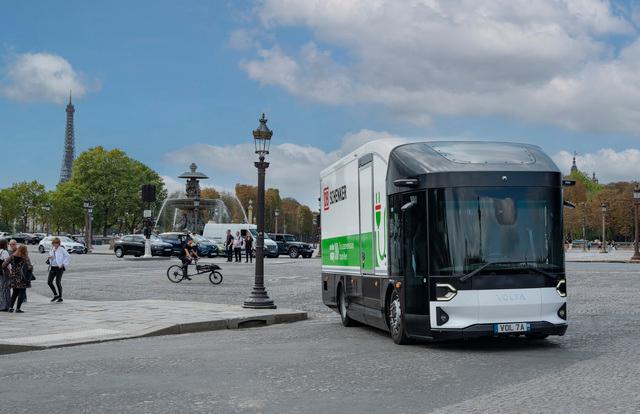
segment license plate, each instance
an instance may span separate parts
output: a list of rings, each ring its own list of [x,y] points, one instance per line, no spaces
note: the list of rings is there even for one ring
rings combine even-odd
[[[530,332],[530,323],[505,323],[503,324],[494,324],[494,333],[498,334],[503,333],[507,333]]]

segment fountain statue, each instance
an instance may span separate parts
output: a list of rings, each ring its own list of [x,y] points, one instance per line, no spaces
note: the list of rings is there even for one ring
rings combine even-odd
[[[229,210],[223,201],[219,199],[205,199],[201,198],[200,180],[208,179],[209,177],[201,172],[197,172],[197,164],[191,163],[190,170],[177,177],[186,180],[185,192],[178,192],[171,194],[164,201],[158,214],[155,226],[156,231],[160,232],[169,231],[188,231],[192,233],[201,234],[205,224],[209,221],[220,222],[227,222],[231,216]]]

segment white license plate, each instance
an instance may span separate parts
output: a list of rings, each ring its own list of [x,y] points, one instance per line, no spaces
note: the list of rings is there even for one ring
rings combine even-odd
[[[530,330],[530,323],[505,323],[503,324],[494,324],[494,333],[508,333],[529,332]]]

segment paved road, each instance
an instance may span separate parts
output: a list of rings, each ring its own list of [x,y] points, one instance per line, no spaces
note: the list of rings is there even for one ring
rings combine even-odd
[[[280,305],[309,311],[311,319],[305,322],[261,328],[143,339],[0,356],[0,405],[2,411],[57,412],[295,412],[417,413],[422,412],[554,412],[563,413],[640,412],[640,330],[639,317],[640,266],[631,264],[569,264],[570,327],[566,336],[543,341],[497,340],[450,344],[424,344],[400,347],[393,344],[385,333],[365,327],[342,328],[336,315],[321,306],[318,288],[318,260],[271,260],[267,266],[269,293]],[[129,264],[112,258],[74,257],[74,270],[65,275],[69,294],[83,299],[148,298],[238,302],[250,285],[250,269],[230,263],[223,286],[215,287],[199,282],[171,286],[159,272],[165,264]],[[145,266],[157,267],[157,272],[145,270]]]

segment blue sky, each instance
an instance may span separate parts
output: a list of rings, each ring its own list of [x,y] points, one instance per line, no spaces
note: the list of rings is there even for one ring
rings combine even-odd
[[[53,189],[59,177],[65,126],[65,89],[76,87],[76,152],[98,145],[121,148],[167,177],[176,177],[194,159],[211,178],[208,184],[231,189],[236,182],[254,183],[250,134],[262,112],[266,112],[274,137],[269,183],[281,187],[283,193],[309,203],[316,199],[317,171],[362,141],[377,137],[400,136],[523,141],[541,145],[564,168],[575,149],[585,170],[595,170],[605,180],[640,179],[640,51],[636,3],[590,0],[576,3],[559,1],[519,2],[436,1],[428,7],[420,2],[267,0],[251,1],[58,2],[30,1],[5,3],[0,17],[0,134],[5,172],[0,178],[0,187],[21,180],[36,179]]]

